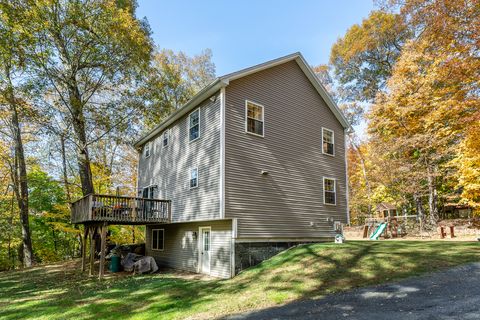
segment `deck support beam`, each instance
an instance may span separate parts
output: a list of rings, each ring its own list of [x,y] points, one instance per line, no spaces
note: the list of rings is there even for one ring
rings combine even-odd
[[[92,276],[93,276],[94,263],[95,257],[95,238],[94,236],[96,232],[96,227],[94,226],[88,227],[92,230],[90,230],[90,266],[89,275]]]
[[[106,235],[108,226],[105,222],[100,228],[101,242],[100,256],[99,271],[99,280],[102,280],[103,276],[104,276],[105,260],[106,237]]]
[[[81,251],[82,249],[81,255],[82,253],[82,260],[81,271],[84,272],[86,268],[86,260],[87,246],[89,227],[85,225],[84,224],[84,228],[82,246]]]

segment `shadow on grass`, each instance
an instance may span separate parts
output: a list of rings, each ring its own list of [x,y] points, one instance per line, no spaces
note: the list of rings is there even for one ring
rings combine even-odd
[[[100,282],[78,271],[78,262],[40,267],[18,272],[0,273],[0,319],[56,319],[75,318],[88,319],[125,318],[144,319],[160,316],[165,319],[182,318],[194,315],[198,318],[209,318],[282,304],[295,300],[312,298],[361,286],[365,286],[402,278],[446,267],[479,260],[478,243],[414,242],[391,241],[387,242],[350,242],[342,245],[328,244],[309,244],[290,249],[252,268],[229,280],[192,280],[173,273],[139,276],[114,277]]]

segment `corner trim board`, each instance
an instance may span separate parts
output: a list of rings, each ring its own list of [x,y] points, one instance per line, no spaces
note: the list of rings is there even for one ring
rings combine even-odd
[[[220,218],[225,218],[225,120],[226,98],[226,92],[225,87],[222,87],[220,91],[220,182],[219,186],[220,190],[219,197],[220,195]]]

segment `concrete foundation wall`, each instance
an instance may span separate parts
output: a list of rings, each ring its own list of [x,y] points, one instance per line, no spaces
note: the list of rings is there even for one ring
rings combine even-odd
[[[257,265],[263,261],[268,259],[281,252],[299,244],[311,243],[313,242],[301,242],[235,242],[235,274],[237,274],[243,270],[250,267]]]

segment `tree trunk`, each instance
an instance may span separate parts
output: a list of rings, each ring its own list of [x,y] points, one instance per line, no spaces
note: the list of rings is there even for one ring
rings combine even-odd
[[[55,229],[52,229],[52,235],[54,246],[54,251],[56,255],[58,255],[57,248],[57,239],[55,231]]]
[[[15,256],[13,251],[12,250],[12,234],[10,230],[8,238],[8,252],[9,262],[11,259],[11,268],[8,269],[15,269]],[[13,191],[11,199],[11,214],[8,221],[9,225],[13,227],[13,222],[15,213],[14,209],[15,201],[15,194]]]
[[[429,214],[430,222],[432,225],[436,225],[438,216],[438,195],[436,187],[436,181],[435,170],[430,167],[432,166],[427,166],[427,175],[429,195]]]
[[[77,142],[77,159],[83,196],[94,193],[94,190],[89,155],[87,139],[85,128],[85,118],[83,112],[83,105],[80,93],[76,84],[76,80],[72,79],[69,85],[69,99],[72,117],[72,122]]]
[[[78,240],[79,247],[78,247],[79,249],[74,251],[74,256],[78,256],[79,252],[81,255],[82,249],[83,251],[83,246],[86,245],[86,241],[85,244],[82,238],[81,233],[82,232],[80,229],[80,234],[77,236]]]
[[[65,135],[62,133],[60,136],[61,149],[62,163],[63,178],[64,186],[67,198],[67,200],[70,204],[71,201],[70,186],[69,186],[67,170],[66,154],[65,143]]]
[[[417,216],[418,214],[419,219],[423,221],[425,215],[421,199],[421,197],[416,193],[413,195],[417,211]]]
[[[366,167],[365,160],[363,155],[359,148],[356,145],[352,137],[349,138],[349,139],[351,147],[355,150],[360,159],[360,163],[362,168],[362,172],[367,190],[368,204],[368,214],[370,218],[372,217],[372,213],[371,192],[371,188],[369,179],[368,179]]]
[[[29,223],[28,194],[27,172],[20,123],[18,115],[17,102],[13,90],[13,86],[10,81],[8,88],[8,93],[7,95],[11,113],[11,129],[14,142],[14,165],[12,175],[13,186],[16,197],[20,215],[20,219],[22,230],[23,258],[23,263],[25,267],[31,267],[33,260],[33,253]],[[5,73],[8,79],[9,72],[8,68],[6,68]]]
[[[65,137],[65,133],[62,133],[60,136],[61,149],[62,165],[62,169],[63,181],[67,200],[70,204],[72,201],[71,196],[70,185],[68,180],[67,163],[66,156]],[[81,235],[80,235],[78,236],[77,237],[77,241],[80,247],[81,248],[83,244]],[[74,244],[74,248],[72,253],[72,257],[76,255],[75,250],[75,242]],[[74,225],[74,229],[76,229],[80,232],[78,225]]]

